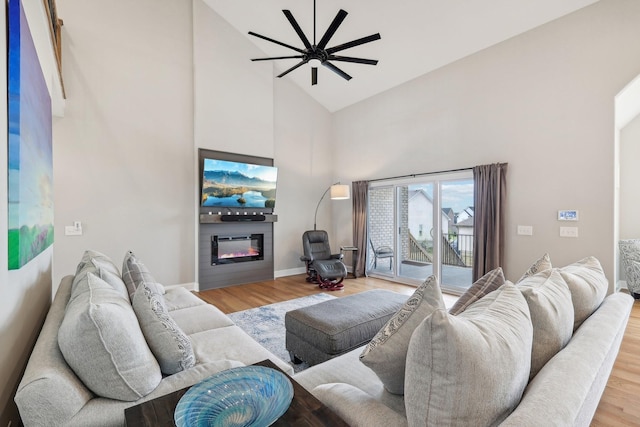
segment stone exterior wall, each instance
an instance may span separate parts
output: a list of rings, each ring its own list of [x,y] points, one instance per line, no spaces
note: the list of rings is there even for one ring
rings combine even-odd
[[[395,231],[394,216],[395,205],[394,202],[394,191],[393,187],[381,187],[369,189],[369,218],[375,218],[375,222],[370,220],[369,225],[369,237],[375,247],[384,246],[390,246],[395,250],[394,243]],[[400,204],[400,214],[398,227],[400,228],[400,247],[401,255],[398,260],[408,259],[409,253],[408,204],[408,187],[401,187],[399,192]],[[373,260],[373,254],[370,245],[367,250],[368,259]]]

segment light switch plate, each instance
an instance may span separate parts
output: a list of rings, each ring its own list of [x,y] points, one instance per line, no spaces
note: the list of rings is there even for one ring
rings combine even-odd
[[[82,230],[81,228],[79,229],[74,226],[65,226],[65,235],[70,236],[78,236],[82,235]]]
[[[517,228],[517,234],[520,235],[525,235],[529,236],[533,235],[533,228],[532,226],[518,225]]]
[[[566,237],[577,238],[578,236],[578,227],[560,227],[560,236],[562,237]]]

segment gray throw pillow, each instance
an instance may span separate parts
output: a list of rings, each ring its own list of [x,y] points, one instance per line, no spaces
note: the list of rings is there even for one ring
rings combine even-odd
[[[95,274],[110,285],[124,297],[129,301],[128,291],[124,282],[120,276],[115,274],[111,271],[102,267],[98,267],[94,274]]]
[[[76,297],[68,303],[63,320],[58,331],[58,344],[67,363],[89,390],[99,396],[124,401],[135,401],[147,395],[157,387],[162,378],[160,368],[146,342],[130,303],[108,284],[92,273],[88,273],[82,281],[78,283]]]
[[[385,388],[392,394],[404,394],[405,368],[407,351],[412,333],[421,322],[435,310],[445,308],[440,288],[435,276],[430,276],[414,293],[397,313],[392,316],[389,320],[366,346],[360,356],[360,361],[373,370],[383,383]]]
[[[84,251],[84,253],[78,265],[77,266],[75,276],[72,285],[72,294],[78,282],[84,279],[87,273],[91,272],[97,275],[99,268],[115,276],[120,277],[120,272],[118,268],[109,257],[97,251],[91,250]]]
[[[156,281],[147,268],[135,255],[132,251],[127,251],[123,261],[122,274],[122,278],[128,290],[130,298],[132,299],[138,285],[143,282],[155,283]]]
[[[436,310],[417,327],[411,338],[408,351],[405,379],[405,404],[409,426],[446,426],[469,427],[497,425],[505,419],[519,403],[528,381],[532,343],[532,327],[527,303],[519,290],[512,284],[508,282],[500,288],[470,306],[458,316],[451,315],[444,309]]]
[[[100,252],[93,250],[86,250],[83,255],[77,267],[76,271],[76,275],[89,263],[93,261],[97,261],[108,270],[117,275],[120,275],[118,268],[113,262],[110,257]]]
[[[542,257],[533,263],[532,265],[523,275],[516,283],[519,283],[527,277],[531,276],[543,271],[551,269],[552,267],[549,254],[545,253]]]
[[[501,266],[495,269],[490,271],[476,281],[472,285],[456,302],[449,311],[450,314],[457,315],[461,313],[469,306],[480,299],[504,285],[506,281]]]
[[[608,289],[608,281],[598,260],[595,257],[591,256],[560,269],[560,273],[570,289],[574,311],[574,331],[598,308],[606,296]]]
[[[526,278],[518,284],[518,288],[522,293],[528,303],[533,327],[533,338],[530,379],[534,377],[545,364],[559,351],[564,348],[571,338],[573,333],[574,317],[574,310],[568,285],[562,277],[558,269],[547,270]]]
[[[153,282],[142,282],[137,288],[132,301],[133,308],[140,324],[143,333],[152,352],[155,356],[163,373],[168,376],[195,366],[195,356],[190,339],[180,328],[168,313],[164,300],[161,287]]]

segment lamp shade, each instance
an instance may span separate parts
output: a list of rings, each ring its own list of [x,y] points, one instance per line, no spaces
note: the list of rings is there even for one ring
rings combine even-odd
[[[333,184],[330,189],[330,198],[333,200],[342,200],[350,198],[350,189],[349,185],[341,184]]]

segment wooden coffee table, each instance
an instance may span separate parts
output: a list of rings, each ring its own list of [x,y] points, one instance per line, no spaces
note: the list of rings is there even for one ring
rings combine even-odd
[[[332,427],[349,426],[343,420],[294,380],[289,377],[294,389],[294,396],[290,406],[285,414],[276,421],[272,426],[303,426]],[[126,427],[151,426],[157,427],[166,426],[175,426],[174,417],[174,411],[181,397],[187,392],[190,387],[188,387],[126,409],[125,414]],[[271,360],[265,360],[254,364],[280,370]]]

